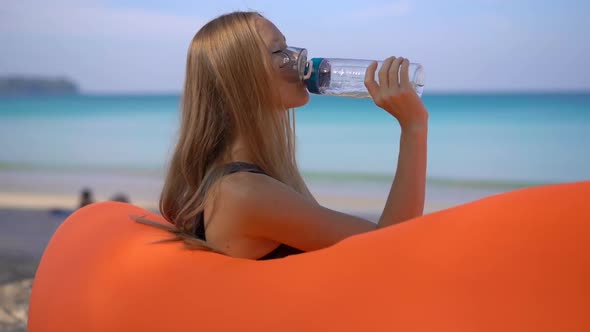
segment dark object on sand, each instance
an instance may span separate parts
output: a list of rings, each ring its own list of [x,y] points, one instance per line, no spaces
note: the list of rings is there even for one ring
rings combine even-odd
[[[82,190],[80,198],[80,204],[79,206],[80,208],[93,203],[94,202],[93,195],[91,190],[87,188],[86,188]]]
[[[130,203],[130,200],[128,196],[124,194],[120,193],[119,193],[115,195],[111,198],[111,201],[121,202],[126,203]]]

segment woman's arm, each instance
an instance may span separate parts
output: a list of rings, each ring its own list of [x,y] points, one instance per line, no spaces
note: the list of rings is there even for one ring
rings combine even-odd
[[[409,80],[409,63],[408,59],[391,57],[385,60],[379,73],[379,85],[374,80],[377,63],[375,62],[366,69],[365,84],[376,104],[396,118],[401,127],[400,149],[396,174],[383,212],[379,221],[378,227],[387,226],[422,215],[424,206],[427,150],[428,113],[422,102],[413,89]]]
[[[352,235],[371,231],[376,229],[376,224],[358,217],[335,211],[312,202],[285,184],[266,175],[250,173],[237,173],[226,176],[221,180],[219,194],[215,200],[220,202],[219,206],[223,213],[223,220],[232,224],[222,226],[249,238],[270,240],[281,243],[306,251],[310,251],[330,246]]]
[[[394,180],[390,190],[384,210],[379,220],[378,227],[383,227],[394,224],[419,216],[423,214],[425,195],[426,164],[427,160],[427,126],[425,123],[424,127],[419,127],[402,129],[400,141],[400,149],[397,168]]]

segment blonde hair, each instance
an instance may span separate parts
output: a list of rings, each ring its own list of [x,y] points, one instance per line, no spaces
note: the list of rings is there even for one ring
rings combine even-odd
[[[139,217],[136,221],[164,228],[176,235],[170,240],[183,240],[189,248],[213,249],[210,245],[194,236],[197,215],[204,210],[205,202],[214,198],[214,192],[205,195],[225,173],[220,163],[230,150],[238,134],[245,140],[245,147],[253,162],[273,178],[282,182],[314,201],[298,170],[295,155],[294,110],[288,111],[281,103],[281,98],[274,82],[277,76],[268,51],[256,28],[256,21],[263,18],[258,12],[235,12],[217,17],[202,27],[193,38],[188,51],[185,82],[181,105],[182,112],[179,138],[170,162],[159,204],[160,214],[176,227],[167,227]]]

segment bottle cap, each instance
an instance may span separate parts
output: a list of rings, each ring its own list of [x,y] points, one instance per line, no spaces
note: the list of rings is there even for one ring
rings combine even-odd
[[[305,83],[309,92],[314,93],[319,93],[320,91],[319,86],[320,88],[319,81],[319,73],[320,73],[319,69],[321,62],[325,59],[323,58],[313,58],[310,60],[313,67],[311,68],[307,67],[305,73],[307,76],[308,70],[313,70],[309,79],[305,80]]]

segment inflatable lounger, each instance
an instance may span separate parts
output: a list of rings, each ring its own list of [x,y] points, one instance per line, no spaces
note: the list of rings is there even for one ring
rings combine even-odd
[[[97,203],[77,211],[59,227],[48,245],[38,268],[32,291],[29,313],[29,331],[79,332],[84,331],[527,331],[590,331],[590,181],[530,188],[498,195],[410,220],[393,226],[351,237],[325,249],[269,261],[238,259],[210,252],[185,249],[181,242],[148,243],[170,237],[166,231],[134,222],[127,216],[147,214],[146,210],[124,203]],[[166,221],[154,214],[149,214],[152,220]]]

